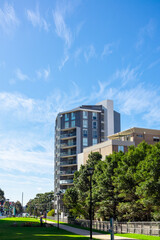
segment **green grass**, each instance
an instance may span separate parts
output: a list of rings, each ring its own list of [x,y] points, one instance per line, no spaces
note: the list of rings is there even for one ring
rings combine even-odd
[[[86,240],[90,238],[78,235],[77,235],[61,229],[57,229],[56,227],[47,227],[49,228],[43,227],[39,227],[40,223],[39,224],[39,219],[29,218],[7,218],[3,219],[0,219],[0,240],[80,240],[80,238]],[[32,222],[34,227],[25,227],[21,225],[25,223],[26,222]],[[17,226],[13,226],[13,222],[14,224],[16,221]]]
[[[115,236],[119,236],[126,237],[134,239],[145,240],[160,240],[160,237],[146,235],[140,234],[135,234],[128,233],[124,234],[115,234]]]

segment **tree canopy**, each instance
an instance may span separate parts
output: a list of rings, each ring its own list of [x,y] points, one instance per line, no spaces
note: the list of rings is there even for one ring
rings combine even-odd
[[[29,214],[38,216],[42,214],[47,211],[51,211],[49,210],[53,209],[54,205],[53,200],[54,202],[54,193],[52,190],[51,192],[41,193],[37,194],[35,198],[30,200],[27,204],[27,211]]]
[[[102,156],[98,153],[91,153],[88,158],[87,164],[81,166],[79,171],[75,172],[74,179],[74,186],[66,191],[64,195],[64,203],[71,216],[88,219],[89,217],[89,177],[87,173],[87,167],[94,167],[94,172],[92,180],[93,204],[94,213],[93,214],[95,219],[100,219],[107,220],[111,217],[120,221],[137,221],[160,220],[160,142],[154,145],[150,145],[143,141],[137,147],[133,146],[129,146],[127,153],[119,152],[115,152],[106,157],[104,161],[101,160]]]

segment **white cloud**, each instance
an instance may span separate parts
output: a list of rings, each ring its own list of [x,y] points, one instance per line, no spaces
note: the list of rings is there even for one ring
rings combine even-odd
[[[149,22],[147,25],[140,29],[138,36],[138,40],[136,44],[136,46],[137,50],[139,48],[144,44],[146,38],[152,38],[154,33],[155,28],[155,24],[153,20],[151,18]]]
[[[160,58],[150,64],[148,67],[148,69],[150,69],[157,65],[159,62],[160,64]]]
[[[67,27],[64,17],[65,17],[66,10],[62,9],[58,6],[57,7],[55,11],[53,11],[53,16],[56,29],[55,30],[58,36],[63,40],[64,40],[66,48],[70,48],[72,41],[72,35],[70,30],[69,27]]]
[[[31,10],[28,10],[26,11],[28,20],[31,22],[34,27],[37,27],[42,28],[46,31],[49,31],[49,25],[45,19],[41,16],[39,11],[39,7],[37,6],[35,11]]]
[[[96,52],[94,46],[92,45],[90,45],[87,50],[87,51],[84,52],[84,56],[87,63],[92,57],[93,59],[96,55]]]
[[[48,68],[41,69],[37,71],[36,72],[38,78],[44,78],[46,80],[49,78],[50,74],[50,68],[48,65]]]
[[[67,55],[65,56],[64,57],[64,58],[60,64],[59,66],[59,70],[60,70],[64,67],[65,63],[69,60],[69,56]]]
[[[14,7],[11,5],[7,3],[5,3],[3,9],[0,9],[0,25],[3,30],[5,33],[9,33],[13,31],[13,28],[17,27],[19,25],[19,21],[15,13]]]
[[[132,68],[131,69],[129,65],[128,67],[120,70],[117,70],[113,76],[113,80],[117,80],[117,79],[121,80],[122,87],[123,86],[124,86],[128,83],[136,80],[138,76],[138,71],[137,71],[139,67]]]
[[[29,80],[29,78],[26,74],[22,73],[21,69],[17,68],[15,72],[17,78],[22,81]]]
[[[104,47],[103,51],[101,55],[101,57],[107,56],[113,53],[112,46],[113,48],[113,43],[108,43],[110,44],[106,44]]]

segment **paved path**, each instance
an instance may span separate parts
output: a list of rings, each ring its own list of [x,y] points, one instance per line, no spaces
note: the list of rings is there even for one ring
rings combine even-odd
[[[88,237],[90,237],[90,232],[87,230],[76,228],[61,224],[59,224],[59,228],[63,229],[70,232],[74,233],[78,235],[82,235]],[[106,240],[110,240],[111,238],[110,234],[102,234],[97,232],[93,232],[92,237],[97,239]],[[126,237],[114,236],[114,239],[117,240],[136,240],[134,239],[128,238]],[[52,224],[56,226],[57,226],[57,223],[49,221],[46,221],[47,223]]]

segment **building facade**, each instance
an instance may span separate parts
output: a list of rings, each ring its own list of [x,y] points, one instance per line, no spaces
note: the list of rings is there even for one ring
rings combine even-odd
[[[63,193],[67,190],[66,189],[73,185],[73,181],[74,173],[77,169],[78,163],[77,158],[78,154],[83,152],[84,148],[103,142],[107,140],[109,135],[116,133],[120,131],[120,114],[113,109],[113,100],[106,100],[94,105],[83,105],[74,109],[68,111],[62,112],[57,115],[55,126],[55,142],[54,165],[54,192],[56,193],[60,191]]]
[[[148,143],[149,144],[154,144],[160,141],[160,130],[141,128],[134,127],[108,136],[108,140],[93,146],[88,147],[83,150],[83,153],[78,154],[78,171],[80,167],[80,166],[86,164],[86,163],[88,159],[88,155],[92,152],[99,152],[102,156],[102,160],[104,160],[106,156],[113,153],[114,152],[120,152],[118,151],[126,152],[128,151],[128,147],[132,145],[137,146],[140,142],[144,141]]]

